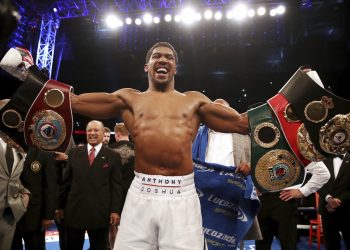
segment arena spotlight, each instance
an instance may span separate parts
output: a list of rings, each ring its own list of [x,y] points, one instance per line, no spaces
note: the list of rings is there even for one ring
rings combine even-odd
[[[272,8],[269,13],[269,15],[273,17],[277,15],[277,11],[276,8]]]
[[[129,17],[128,16],[125,20],[125,22],[128,26],[129,25],[132,23],[132,19]]]
[[[160,22],[160,18],[157,16],[153,18],[153,22],[156,24],[158,24]]]
[[[172,16],[170,14],[166,14],[164,17],[164,19],[166,22],[170,22],[172,20]]]
[[[195,17],[196,13],[191,7],[188,7],[184,9],[181,12],[181,20],[186,24],[191,24],[195,21]]]
[[[285,6],[281,5],[279,5],[276,9],[277,14],[281,15],[285,13],[286,9]]]
[[[204,17],[207,21],[208,20],[212,19],[213,15],[212,11],[210,10],[206,10],[204,13]]]
[[[247,6],[242,4],[238,4],[240,5],[235,6],[233,10],[233,16],[235,20],[240,21],[244,19],[247,15],[248,9],[247,11]]]
[[[232,10],[228,10],[226,14],[226,18],[228,19],[232,19],[234,16],[234,11]]]
[[[222,19],[222,12],[220,11],[216,11],[218,12],[215,12],[214,16],[215,20],[219,20],[218,21]]]
[[[135,20],[135,24],[138,25],[138,26],[142,24],[142,20],[140,18],[136,18]]]
[[[247,13],[248,17],[254,17],[255,15],[255,10],[253,9],[249,9]]]
[[[266,8],[264,7],[259,7],[257,10],[257,14],[260,16],[262,16],[266,14]]]
[[[112,29],[117,29],[115,28],[119,27],[123,26],[123,22],[116,16],[112,14],[110,14],[106,16],[105,22],[107,26],[108,27]]]
[[[176,16],[175,14],[174,21],[178,23],[179,22],[181,21],[181,17],[178,13]]]
[[[153,19],[152,15],[149,13],[145,13],[143,16],[143,20],[145,24],[151,24]]]
[[[56,7],[54,7],[53,10],[54,14],[55,13],[58,11]]]

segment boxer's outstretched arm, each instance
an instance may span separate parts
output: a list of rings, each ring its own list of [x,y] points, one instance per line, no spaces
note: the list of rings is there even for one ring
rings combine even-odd
[[[113,93],[105,93],[101,92],[91,93],[86,93],[78,95],[71,93],[71,99],[72,109],[74,113],[78,113],[95,119],[106,119],[113,118],[119,115],[120,111],[124,109],[128,109],[128,105],[122,95],[128,95],[128,92],[133,91],[130,89],[121,89]]]
[[[224,106],[224,105],[212,102],[211,102],[206,96],[207,100],[203,99],[203,103],[199,109],[199,114],[202,122],[215,131],[226,133],[232,133],[249,134],[249,126],[248,117],[247,113],[240,114],[234,108]]]

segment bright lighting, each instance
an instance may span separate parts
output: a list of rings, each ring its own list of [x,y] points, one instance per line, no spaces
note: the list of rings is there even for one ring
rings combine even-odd
[[[136,26],[137,25],[141,25],[142,22],[140,18],[136,18],[135,21]]]
[[[245,5],[239,4],[241,5],[238,5],[234,8],[233,12],[234,14],[234,18],[237,20],[243,20],[247,15],[247,7]]]
[[[181,17],[178,13],[177,16],[176,14],[174,18],[175,22],[180,22],[181,21]]]
[[[129,17],[128,16],[125,20],[125,22],[128,26],[129,25],[132,23],[132,19]]]
[[[255,10],[253,9],[249,9],[247,14],[249,18],[250,17],[254,17],[255,15]]]
[[[234,13],[233,10],[229,10],[226,14],[226,18],[228,19],[232,19],[234,17]]]
[[[257,14],[260,16],[262,16],[266,14],[266,10],[265,7],[259,7],[257,11]]]
[[[150,24],[152,22],[153,18],[151,14],[147,13],[143,15],[143,20],[146,24]]]
[[[222,18],[222,13],[219,11],[218,11],[214,14],[214,18],[217,20],[221,20]]]
[[[281,5],[279,5],[276,9],[277,14],[281,15],[285,13],[286,9],[285,6]]]
[[[153,20],[154,23],[158,24],[160,22],[160,18],[158,17],[154,17]]]
[[[121,27],[123,24],[123,22],[116,16],[112,14],[108,15],[107,14],[105,21],[107,26],[112,29],[116,29],[117,27]]]
[[[272,9],[271,9],[269,13],[271,17],[272,15],[272,17],[276,16],[277,12],[278,11],[274,8]]]
[[[207,21],[208,20],[212,19],[213,15],[212,11],[210,10],[206,10],[204,13],[204,17]]]
[[[189,24],[193,23],[195,19],[195,14],[196,14],[194,10],[192,8],[188,7],[189,8],[185,8],[181,13],[181,18],[184,23]]]
[[[164,17],[164,19],[166,22],[170,22],[172,20],[172,16],[170,14],[166,14]]]

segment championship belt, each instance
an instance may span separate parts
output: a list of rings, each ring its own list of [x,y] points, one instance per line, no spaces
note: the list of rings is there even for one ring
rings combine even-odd
[[[317,151],[312,143],[309,139],[308,134],[305,128],[302,124],[300,120],[295,114],[294,110],[292,106],[282,94],[278,94],[273,97],[267,101],[274,113],[278,120],[285,138],[287,141],[289,146],[295,155],[298,159],[304,166],[304,167],[310,163],[310,161],[319,161],[324,159],[324,156]]]
[[[278,191],[284,188],[303,183],[305,171],[297,158],[290,149],[277,121],[275,119],[267,103],[256,108],[248,110],[248,114],[252,137],[251,144],[252,155],[251,164],[253,170],[252,175],[253,180],[258,190],[264,192]]]
[[[0,132],[2,137],[6,142],[15,147],[22,152],[27,151],[28,147],[25,141],[23,131],[24,133],[24,122],[27,112],[31,106],[34,100],[40,91],[43,86],[42,82],[47,82],[47,77],[35,66],[29,67],[29,76],[28,76],[31,80],[27,80],[22,83],[8,103],[0,110],[0,118],[1,116],[0,124]]]
[[[73,128],[72,117],[72,111],[70,105],[70,93],[73,87],[53,80],[48,80],[36,98],[29,110],[26,117],[24,125],[24,131],[25,139],[28,145],[33,144],[44,150],[53,151],[51,150],[64,152],[69,144],[69,143]]]
[[[35,66],[29,67],[29,74],[26,80],[18,89],[12,98],[0,111],[1,120],[0,123],[1,134],[4,139],[11,144],[16,146],[20,151],[26,151],[29,146],[36,146],[44,150],[51,150],[64,152],[67,147],[68,147],[73,128],[72,117],[72,113],[70,103],[70,93],[73,87],[51,80],[47,81],[47,77]]]
[[[296,72],[282,88],[279,92],[285,96],[288,101],[293,107],[295,113],[300,119],[308,133],[310,139],[318,152],[325,156],[332,154],[338,155],[343,154],[350,149],[350,101],[337,96],[323,88],[314,82],[300,67]]]

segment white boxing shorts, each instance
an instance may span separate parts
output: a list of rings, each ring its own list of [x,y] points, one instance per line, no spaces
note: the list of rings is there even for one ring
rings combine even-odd
[[[194,174],[183,176],[170,176],[148,175],[135,172],[135,177],[129,189],[121,217],[121,220],[113,250],[204,250],[204,241],[200,203],[194,184]]]

